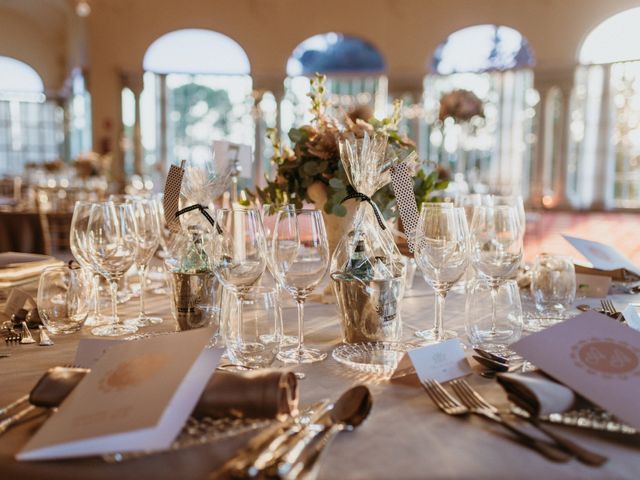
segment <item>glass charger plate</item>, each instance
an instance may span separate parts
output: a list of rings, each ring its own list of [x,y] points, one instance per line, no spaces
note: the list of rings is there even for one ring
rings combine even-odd
[[[372,374],[388,378],[393,374],[404,355],[409,349],[408,345],[392,342],[365,342],[367,343],[347,344],[343,344],[335,348],[332,353],[333,358],[337,361],[353,369],[363,373]]]
[[[562,413],[553,413],[548,416],[540,417],[540,420],[551,423],[574,427],[583,428],[598,431],[634,435],[638,433],[636,429],[622,422],[610,413],[600,409],[594,408],[584,409],[574,410]],[[529,414],[524,410],[512,404],[511,409],[514,414],[528,419]]]

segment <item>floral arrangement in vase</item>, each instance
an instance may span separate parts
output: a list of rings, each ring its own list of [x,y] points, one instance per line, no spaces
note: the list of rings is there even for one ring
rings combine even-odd
[[[274,180],[267,179],[267,186],[256,191],[263,203],[276,204],[292,203],[299,207],[305,202],[313,203],[327,214],[343,217],[347,214],[347,208],[341,202],[352,190],[340,160],[339,139],[350,137],[362,138],[366,132],[369,136],[384,135],[387,139],[389,153],[403,158],[415,150],[415,144],[407,137],[400,134],[398,128],[401,117],[402,102],[395,101],[392,116],[379,120],[374,118],[366,108],[359,108],[348,113],[341,111],[339,117],[328,113],[329,108],[325,93],[325,76],[316,74],[311,80],[310,94],[312,119],[310,123],[290,130],[288,136],[292,147],[282,145],[275,129],[268,131],[274,153],[271,159],[276,168]],[[448,184],[448,177],[445,170],[433,168],[428,173],[424,164],[415,175],[414,190],[418,204],[429,199],[434,191],[445,189]],[[386,186],[372,197],[386,218],[394,217],[395,198],[390,186]]]

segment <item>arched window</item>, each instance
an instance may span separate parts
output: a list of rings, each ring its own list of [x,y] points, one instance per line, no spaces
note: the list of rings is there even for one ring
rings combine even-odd
[[[640,97],[640,32],[637,27],[640,20],[640,8],[634,8],[614,15],[602,22],[587,35],[578,53],[581,66],[576,70],[575,86],[571,101],[571,112],[568,186],[570,197],[576,206],[587,207],[593,205],[608,208],[640,208]]]
[[[510,27],[494,25],[477,25],[454,32],[438,46],[428,64],[430,71],[425,80],[424,91],[424,116],[426,133],[420,137],[427,139],[420,146],[422,156],[451,168],[458,180],[452,188],[467,189],[480,193],[488,192],[520,194],[527,196],[528,192],[533,146],[533,118],[538,97],[533,89],[533,75],[534,55],[525,37]],[[456,108],[471,108],[471,114],[456,114]]]
[[[317,73],[328,75],[326,86],[331,104],[349,109],[358,106],[367,106],[373,111],[383,111],[386,107],[386,96],[387,90],[385,72],[385,62],[383,56],[373,44],[360,38],[334,32],[330,32],[309,37],[295,48],[287,63],[287,78],[285,82],[285,96],[281,110],[281,124],[284,132],[309,120],[309,100],[306,94],[309,92],[309,77]]]
[[[60,158],[63,133],[62,125],[63,115],[62,108],[52,102],[47,103],[42,80],[36,71],[29,65],[13,58],[0,56],[0,174],[14,175],[20,174],[27,163],[40,163]]]
[[[248,57],[240,45],[232,39],[218,32],[199,29],[184,29],[165,34],[151,44],[144,56],[144,90],[140,96],[142,140],[144,151],[144,165],[137,165],[135,170],[145,170],[156,162],[167,163],[176,162],[182,159],[205,160],[211,158],[213,140],[227,140],[235,143],[254,144],[254,124],[251,113],[252,103],[252,83]],[[133,139],[135,119],[135,88],[131,92],[123,91],[123,112],[127,117],[123,123],[126,137]],[[134,170],[135,146],[132,151],[125,151],[127,170]]]

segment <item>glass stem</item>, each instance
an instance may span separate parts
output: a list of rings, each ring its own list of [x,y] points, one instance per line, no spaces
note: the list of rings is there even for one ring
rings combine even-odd
[[[100,275],[96,273],[92,276],[94,296],[93,315],[95,319],[99,318],[101,314],[100,311],[100,297],[99,293],[100,283]]]
[[[435,310],[434,333],[434,337],[437,342],[441,342],[444,338],[443,317],[445,302],[447,291],[436,291],[435,300]]]
[[[111,295],[112,311],[113,323],[118,324],[119,320],[117,316],[117,298],[118,284],[117,280],[110,280],[110,291]]]
[[[496,326],[497,320],[497,297],[499,285],[492,286],[490,291],[491,299],[492,314],[491,329],[491,335],[495,335],[497,330]]]
[[[302,352],[304,340],[303,335],[304,306],[305,298],[301,297],[297,297],[296,300],[298,319],[298,336],[297,351],[300,356]]]
[[[139,295],[140,310],[139,317],[141,318],[146,317],[145,306],[145,290],[148,267],[147,265],[140,265],[138,267],[140,283],[140,297]]]

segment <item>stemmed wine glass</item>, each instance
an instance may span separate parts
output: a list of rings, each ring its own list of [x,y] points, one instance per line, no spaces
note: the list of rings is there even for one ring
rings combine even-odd
[[[439,342],[447,338],[456,337],[455,332],[443,329],[443,315],[446,296],[451,288],[460,278],[464,273],[468,264],[468,228],[464,208],[455,208],[450,204],[435,204],[423,204],[416,232],[415,247],[415,260],[425,279],[435,291],[435,319],[433,328],[417,332],[416,335],[432,342]]]
[[[139,327],[161,323],[163,318],[146,315],[145,309],[145,289],[149,263],[159,245],[160,228],[158,219],[158,215],[155,202],[151,199],[137,198],[127,202],[131,207],[135,223],[135,234],[136,244],[135,263],[139,274],[140,290],[139,296],[140,302],[140,312],[136,318],[128,319],[124,322]]]
[[[222,231],[213,242],[215,270],[222,285],[242,294],[243,288],[254,285],[260,279],[264,272],[267,264],[266,253],[266,242],[260,212],[254,208],[235,206],[231,209],[217,209],[216,218],[217,225]]]
[[[153,198],[155,202],[159,226],[159,240],[161,249],[158,254],[161,258],[166,259],[172,256],[175,240],[175,236],[166,223],[166,220],[164,214],[163,193],[155,194]],[[154,289],[153,293],[161,295],[169,294],[169,290],[167,287],[167,282],[166,277],[164,283],[160,286]],[[161,273],[165,271],[160,268]]]
[[[496,300],[500,284],[515,274],[522,260],[523,251],[522,225],[518,215],[518,207],[501,205],[502,206],[484,206],[476,207],[470,231],[472,262],[477,272],[485,278],[491,288],[492,314],[492,328],[489,335],[498,336],[496,325]]]
[[[293,297],[297,304],[298,320],[298,342],[295,348],[281,351],[277,358],[286,363],[310,363],[320,361],[326,357],[326,353],[304,346],[303,326],[304,312],[304,303],[307,297],[322,280],[327,271],[329,263],[329,253],[327,236],[321,212],[317,210],[286,210],[278,213],[271,246],[273,265],[277,280]]]
[[[277,281],[274,266],[272,254],[272,248],[273,234],[277,218],[278,212],[282,211],[295,212],[295,205],[291,204],[276,205],[268,204],[262,205],[261,216],[265,233],[267,249],[267,268],[275,282],[276,288],[279,295],[282,289]],[[296,336],[284,334],[284,326],[281,326],[281,342],[283,346],[297,345],[298,341]]]
[[[100,275],[91,263],[89,248],[87,244],[87,229],[92,206],[94,202],[77,201],[75,204],[70,229],[70,248],[73,255],[82,268],[92,275],[93,311],[88,317],[84,324],[88,326],[97,326],[112,322],[113,318],[101,314],[100,309],[100,297],[99,293]]]
[[[138,329],[135,325],[125,325],[119,322],[117,314],[117,304],[118,282],[133,264],[137,250],[135,229],[136,225],[131,205],[126,203],[117,205],[112,202],[103,202],[92,205],[87,231],[87,244],[89,248],[91,262],[95,269],[109,282],[111,295],[113,323],[103,326],[99,326],[92,329],[93,335],[108,336],[114,336],[133,333]]]

